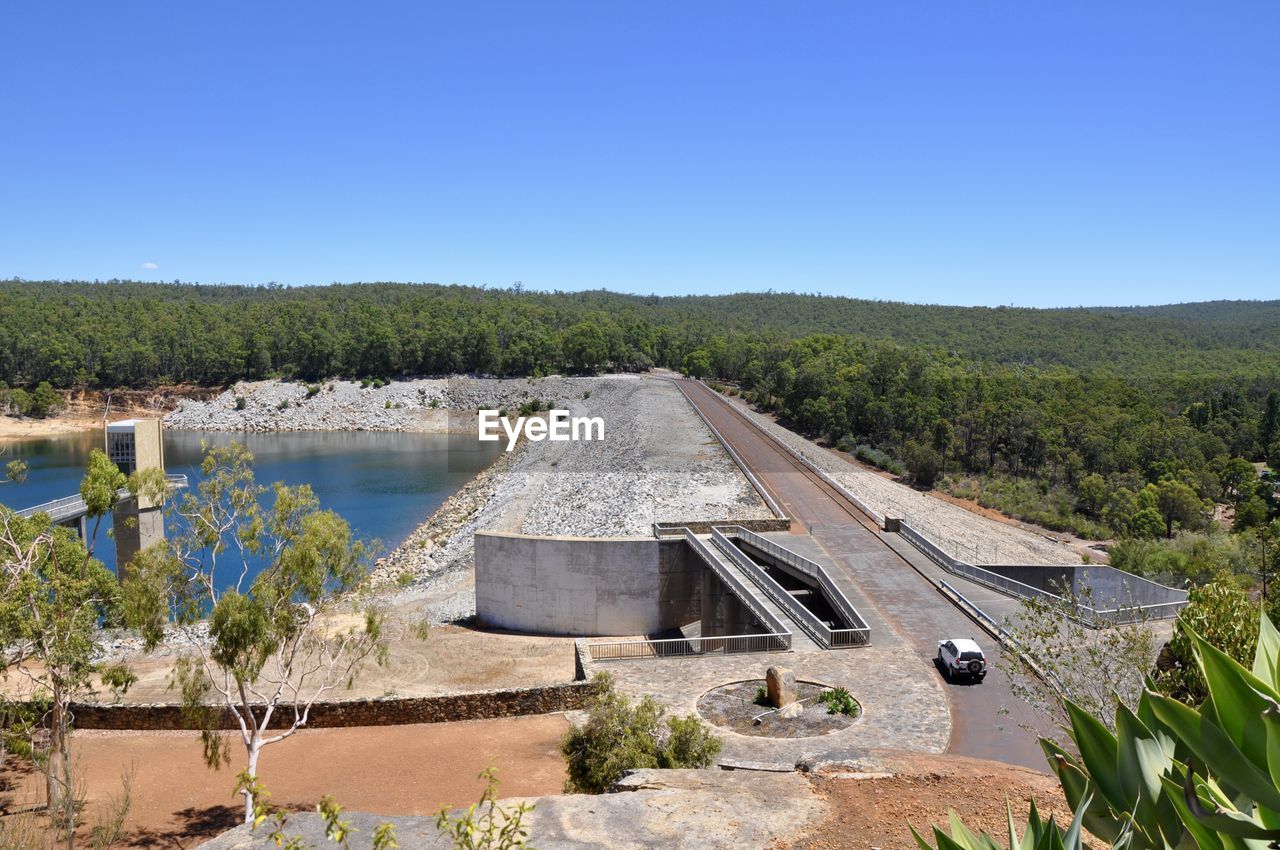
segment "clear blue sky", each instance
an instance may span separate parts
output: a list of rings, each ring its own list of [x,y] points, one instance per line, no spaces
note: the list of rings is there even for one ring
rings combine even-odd
[[[780,289],[929,302],[1047,306],[1280,297],[1280,2],[1069,2],[695,3],[533,2],[504,3],[6,3],[1,14],[0,277],[307,283],[390,280],[675,293]]]

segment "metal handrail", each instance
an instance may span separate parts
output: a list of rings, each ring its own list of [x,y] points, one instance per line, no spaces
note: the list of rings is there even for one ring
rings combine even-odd
[[[40,513],[48,514],[53,521],[57,522],[66,520],[87,512],[88,508],[81,495],[73,495],[52,500],[30,507],[16,511],[17,515],[28,518]],[[182,489],[188,487],[188,477],[184,474],[165,474],[166,484],[169,489]],[[129,500],[133,498],[132,492],[126,488],[120,488],[116,494],[118,500]]]
[[[775,633],[789,632],[785,625],[770,612],[758,604],[753,595],[740,579],[725,568],[713,551],[690,531],[686,530],[686,540],[690,546],[716,574],[718,578],[732,589],[742,602],[760,622]]]
[[[1039,599],[1052,603],[1062,602],[1064,597],[1004,576],[976,565],[970,564],[954,557],[910,526],[905,520],[899,525],[903,536],[945,570],[1001,592],[1023,598]],[[1099,609],[1074,599],[1070,601],[1077,612],[1079,621],[1095,628],[1104,620],[1114,623],[1129,623],[1147,619],[1167,619],[1173,617],[1188,604],[1186,599],[1146,605],[1120,605],[1114,608]],[[1133,578],[1155,584],[1135,575]]]
[[[870,630],[867,623],[822,565],[745,528],[734,526],[730,528],[734,537],[741,540],[791,567],[818,582],[846,622],[855,624],[853,630]]]
[[[712,529],[712,540],[725,554],[757,584],[762,591],[790,616],[823,648],[831,648],[867,645],[870,641],[870,629],[853,610],[856,618],[849,620],[863,625],[844,629],[833,629],[797,601],[757,564],[744,554],[718,529]],[[823,589],[842,597],[837,588],[828,580]],[[821,566],[813,564],[820,572]]]
[[[783,652],[791,650],[792,636],[790,632],[785,631],[775,633],[664,639],[635,639],[587,644],[592,662],[662,657],[685,657],[712,654],[727,654],[761,652]]]

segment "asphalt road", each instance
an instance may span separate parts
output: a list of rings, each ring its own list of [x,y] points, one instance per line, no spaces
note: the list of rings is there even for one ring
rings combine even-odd
[[[1044,734],[1053,731],[1051,722],[1016,696],[1003,666],[992,663],[984,680],[977,684],[948,683],[934,663],[938,641],[952,637],[976,637],[994,662],[995,643],[882,538],[882,532],[848,500],[784,451],[755,424],[716,393],[693,381],[676,381],[689,400],[712,422],[793,521],[793,533],[808,533],[835,567],[839,584],[850,582],[870,610],[861,610],[871,626],[874,644],[898,643],[910,651],[941,680],[948,698],[952,724],[947,753],[1006,762],[1047,772],[1047,764],[1031,730]]]

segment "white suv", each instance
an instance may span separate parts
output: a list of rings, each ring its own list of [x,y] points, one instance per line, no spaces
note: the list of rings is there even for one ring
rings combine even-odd
[[[987,666],[984,654],[978,645],[971,639],[956,638],[939,642],[937,660],[948,680],[961,676],[966,676],[976,682],[980,681],[986,676]]]

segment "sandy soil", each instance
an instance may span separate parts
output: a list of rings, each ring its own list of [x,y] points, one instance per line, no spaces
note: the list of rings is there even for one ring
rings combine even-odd
[[[380,667],[370,661],[364,666],[351,688],[340,687],[331,694],[334,700],[386,696],[426,696],[483,690],[536,687],[572,681],[574,674],[574,639],[479,630],[452,625],[433,626],[425,640],[408,631],[391,644],[388,666]],[[132,650],[118,653],[113,657],[127,661],[139,680],[119,699],[123,703],[176,703],[178,695],[168,687],[176,653],[162,648],[149,656]],[[0,681],[0,693],[16,698],[26,696],[31,690],[29,678],[15,675]],[[99,683],[97,700],[111,701],[110,691]]]
[[[796,850],[918,850],[908,827],[909,823],[929,838],[932,824],[947,829],[949,810],[956,810],[970,829],[987,831],[1003,845],[1007,829],[1006,801],[1013,809],[1015,822],[1021,830],[1032,798],[1043,817],[1053,813],[1064,826],[1072,816],[1055,778],[1022,768],[952,756],[903,757],[892,767],[895,775],[885,778],[855,779],[833,774],[814,776],[814,785],[830,804],[832,815],[802,840],[791,845]]]
[[[311,809],[322,795],[331,794],[346,808],[390,815],[431,815],[442,806],[466,806],[478,799],[484,786],[476,777],[488,764],[498,768],[502,796],[531,796],[560,793],[566,776],[557,745],[569,727],[562,715],[391,727],[308,730],[264,750],[259,772],[274,804],[292,810]],[[232,791],[245,754],[233,749],[231,765],[219,771],[209,770],[202,761],[200,744],[194,733],[78,732],[72,746],[84,779],[90,824],[120,791],[122,774],[133,768],[132,804],[126,824],[126,847],[168,848],[189,847],[239,824],[243,806]],[[40,800],[43,777],[30,771],[14,770],[0,774],[5,786],[0,797],[10,807]]]
[[[105,417],[113,421],[128,418],[161,418],[185,400],[203,399],[214,391],[204,388],[184,385],[145,390],[114,391],[109,394],[94,390],[75,390],[63,393],[65,407],[56,415],[41,420],[14,416],[0,416],[0,439],[40,437],[85,430],[101,428]]]

